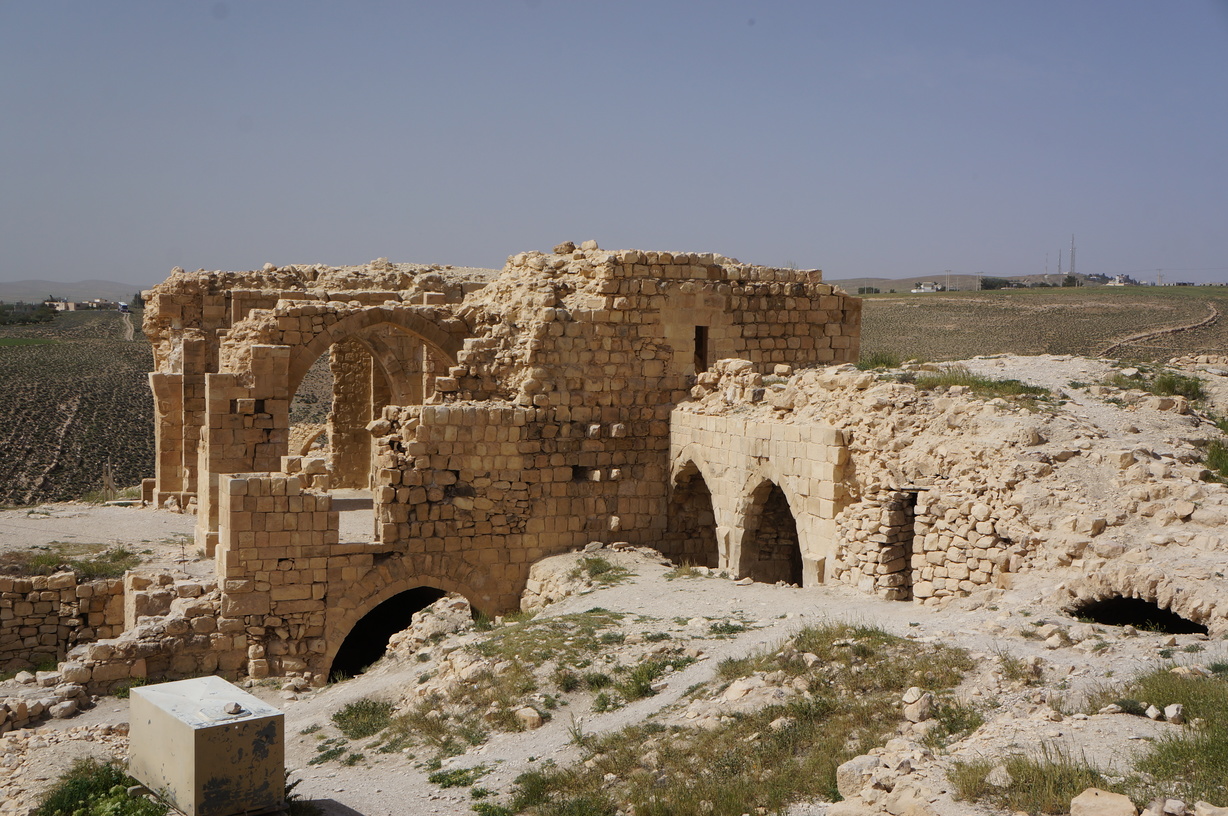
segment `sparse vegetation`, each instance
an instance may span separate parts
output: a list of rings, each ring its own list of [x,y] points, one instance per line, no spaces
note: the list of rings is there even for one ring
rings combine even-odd
[[[18,550],[11,550],[0,553],[0,572],[22,576],[47,575],[68,570],[75,572],[79,579],[86,580],[121,577],[127,570],[138,565],[142,560],[138,554],[124,547],[111,547],[101,544],[84,544],[53,542],[47,545]]]
[[[163,816],[170,811],[166,805],[146,797],[129,797],[127,787],[139,784],[114,763],[100,763],[92,759],[76,761],[47,794],[34,812],[35,816]]]
[[[949,778],[959,797],[968,800],[987,800],[1005,809],[1030,813],[1068,813],[1071,799],[1090,787],[1122,793],[1121,786],[1112,784],[1082,756],[1074,757],[1062,750],[1045,745],[1036,757],[1018,754],[1001,759],[987,759],[954,762]],[[1003,765],[1011,780],[1009,785],[1001,787],[989,783],[986,778],[997,765]]]
[[[131,689],[147,685],[149,681],[148,678],[140,677],[121,681],[111,689],[111,696],[120,699],[128,699],[130,696]]]
[[[966,387],[972,394],[985,399],[1000,398],[1033,405],[1038,399],[1051,396],[1051,391],[1042,387],[1027,384],[1015,379],[994,379],[976,374],[963,365],[951,365],[938,372],[928,372],[920,374],[913,380],[914,387],[924,391],[943,389],[959,386]]]
[[[866,353],[862,353],[855,367],[861,370],[890,369],[899,368],[902,362],[900,357],[893,352],[882,350],[877,350]]]
[[[1206,466],[1217,480],[1223,481],[1228,480],[1228,445],[1220,440],[1212,440],[1208,446],[1205,461]]]
[[[484,764],[471,767],[454,769],[447,771],[436,771],[428,776],[428,781],[443,788],[460,787],[468,787],[473,785],[476,781],[490,771]]]
[[[545,768],[519,776],[506,811],[481,811],[540,814],[613,814],[619,810],[654,816],[682,813],[741,814],[753,803],[769,812],[781,811],[791,801],[820,796],[835,800],[835,769],[841,762],[884,742],[893,734],[899,715],[898,694],[917,681],[939,690],[954,685],[972,662],[963,652],[941,646],[922,646],[872,628],[839,624],[805,629],[778,651],[722,662],[719,676],[725,681],[760,671],[780,671],[807,682],[810,694],[738,716],[713,729],[643,723],[601,738],[585,737],[589,761],[569,768]],[[812,651],[821,659],[810,668],[797,655]],[[644,762],[651,755],[651,770]]]
[[[394,705],[388,702],[365,698],[349,703],[332,715],[332,720],[342,734],[351,739],[362,739],[377,734],[390,724]]]
[[[613,564],[605,558],[585,556],[580,563],[572,572],[570,577],[577,578],[584,576],[588,577],[593,583],[603,585],[612,585],[620,582],[631,576],[630,572],[624,568]]]
[[[1202,381],[1198,377],[1183,374],[1169,370],[1162,370],[1155,374],[1141,369],[1136,375],[1128,375],[1119,371],[1105,378],[1101,384],[1125,390],[1140,390],[1160,396],[1181,396],[1193,402],[1204,399],[1206,394]]]

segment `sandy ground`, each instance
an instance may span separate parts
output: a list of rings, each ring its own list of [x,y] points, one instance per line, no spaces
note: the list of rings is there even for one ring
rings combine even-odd
[[[602,554],[629,567],[634,576],[624,583],[572,596],[546,608],[544,616],[581,612],[596,606],[627,613],[626,630],[668,630],[677,646],[686,642],[687,626],[674,620],[679,616],[745,620],[752,628],[733,639],[695,638],[691,643],[705,652],[698,662],[670,676],[663,692],[611,712],[592,713],[590,699],[576,699],[535,732],[493,735],[490,741],[444,763],[444,769],[484,764],[495,769],[480,782],[495,792],[508,793],[516,776],[549,760],[564,766],[581,758],[571,735],[575,726],[587,733],[605,733],[651,717],[667,718],[688,687],[711,678],[722,658],[743,655],[780,643],[802,626],[827,621],[871,624],[912,640],[960,645],[982,661],[983,671],[972,673],[959,693],[972,702],[987,703],[988,723],[925,774],[925,783],[939,795],[943,814],[987,814],[995,811],[950,800],[941,768],[954,757],[995,756],[1045,743],[1063,746],[1109,769],[1123,766],[1136,751],[1174,726],[1123,715],[1049,721],[1046,698],[1058,688],[1070,699],[1109,676],[1126,677],[1159,661],[1158,653],[1171,636],[1157,634],[1123,637],[1106,634],[1113,647],[1098,655],[1075,649],[1048,650],[1042,642],[1019,637],[1017,629],[1044,620],[1070,625],[1075,622],[1040,602],[1055,579],[1032,580],[1014,589],[968,599],[940,611],[874,599],[840,586],[801,589],[760,584],[740,586],[725,578],[665,579],[669,567],[637,553]],[[347,703],[365,697],[394,700],[414,682],[422,666],[407,657],[389,657],[358,678],[296,695],[273,684],[253,684],[249,690],[285,711],[287,767],[292,779],[303,779],[297,790],[332,815],[392,816],[411,813],[458,815],[472,813],[468,788],[443,789],[427,781],[428,772],[406,756],[368,751],[364,762],[350,768],[335,762],[310,767],[319,738],[303,731],[328,724],[329,717]],[[77,755],[113,753],[115,742],[98,741],[46,746],[33,764],[32,787],[44,786]],[[1020,658],[1038,656],[1046,663],[1045,686],[1005,691],[991,673],[1000,650]],[[48,728],[59,730],[127,722],[127,701],[103,697],[94,708],[70,720],[49,722]],[[1224,643],[1216,641],[1196,657],[1202,662],[1224,658]],[[824,813],[822,802],[795,806],[793,816]],[[1178,637],[1179,645],[1205,640],[1194,635]]]

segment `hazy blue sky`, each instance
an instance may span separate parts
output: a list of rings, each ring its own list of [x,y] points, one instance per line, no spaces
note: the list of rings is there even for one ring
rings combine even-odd
[[[163,279],[171,267],[233,269],[300,262],[359,263],[375,258],[499,267],[509,254],[592,237],[605,247],[716,251],[750,262],[823,268],[828,278],[933,276],[944,271],[1001,275],[1040,273],[1078,236],[1078,271],[1228,281],[1228,0],[892,2],[592,2],[551,0],[484,2],[221,2],[0,0],[0,280],[106,278],[143,284]]]

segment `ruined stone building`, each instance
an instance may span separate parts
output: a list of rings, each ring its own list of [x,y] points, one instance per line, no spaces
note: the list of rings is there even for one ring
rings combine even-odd
[[[711,254],[599,250],[591,243],[515,255],[498,275],[377,262],[358,268],[285,267],[246,273],[174,272],[148,299],[145,329],[155,348],[157,470],[151,491],[154,502],[196,507],[198,545],[217,560],[222,615],[266,630],[249,671],[327,670],[342,640],[361,618],[387,599],[421,585],[461,593],[478,609],[493,614],[517,608],[532,562],[595,541],[653,545],[680,559],[730,567],[770,581],[820,582],[836,512],[838,459],[832,434],[819,444],[800,547],[778,486],[752,485],[745,513],[762,533],[753,553],[743,546],[740,526],[717,528],[710,505],[673,506],[670,414],[722,358],[738,358],[761,377],[790,372],[792,366],[852,362],[858,354],[860,302],[822,283],[820,272],[756,267]],[[325,458],[291,447],[290,403],[308,369],[328,353],[334,384]],[[365,540],[340,541],[329,488],[371,489],[375,524]],[[285,632],[274,651],[267,642],[272,632]]]
[[[247,272],[175,272],[149,294],[144,326],[155,352],[157,471],[144,485],[149,501],[196,512],[196,545],[215,562],[215,582],[130,572],[122,581],[78,585],[72,575],[0,580],[0,669],[35,654],[68,658],[58,673],[73,688],[102,693],[131,678],[169,679],[211,673],[325,682],[356,636],[452,591],[489,616],[518,609],[534,562],[596,542],[653,547],[675,561],[807,590],[825,583],[927,607],[1032,582],[1029,592],[1070,613],[1129,599],[1167,610],[1214,634],[1228,632],[1222,553],[1228,548],[1228,486],[1208,477],[1199,446],[1219,431],[1178,401],[1125,391],[1071,411],[1058,393],[1031,403],[979,396],[963,385],[926,386],[915,377],[928,363],[880,373],[857,370],[861,302],[822,283],[820,272],[763,268],[708,254],[600,250],[589,243],[515,255],[501,272],[388,264],[341,268],[298,266]],[[291,405],[303,382],[326,364],[331,373],[331,405],[324,428],[291,424]],[[365,527],[346,527],[353,507],[366,504]],[[35,717],[10,708],[0,730]]]

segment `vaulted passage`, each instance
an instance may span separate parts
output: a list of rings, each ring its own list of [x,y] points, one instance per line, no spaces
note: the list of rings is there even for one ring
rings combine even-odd
[[[342,675],[351,676],[359,674],[384,655],[392,635],[408,627],[412,621],[413,615],[445,595],[444,591],[430,587],[419,587],[398,594],[378,605],[354,626],[336,654],[329,672],[330,676]]]
[[[1142,630],[1163,632],[1173,634],[1208,634],[1206,626],[1187,619],[1170,610],[1161,608],[1153,602],[1141,599],[1116,596],[1098,601],[1092,601],[1071,609],[1069,614],[1098,624],[1121,626],[1130,625]]]
[[[667,531],[659,546],[661,553],[676,563],[717,568],[719,564],[719,554],[712,497],[705,480],[696,468],[690,467],[680,477],[671,497],[668,513]]]
[[[743,541],[740,573],[760,582],[773,583],[780,581],[802,585],[802,561],[795,519],[783,491],[775,484],[767,482],[758,489],[753,498],[754,504],[747,520],[747,530]]]

